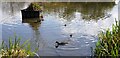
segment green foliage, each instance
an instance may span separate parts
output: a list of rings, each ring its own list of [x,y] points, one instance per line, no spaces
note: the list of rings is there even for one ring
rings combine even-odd
[[[42,6],[38,3],[32,3],[32,5],[34,9],[35,10],[39,11],[42,10]]]
[[[120,45],[120,20],[115,22],[117,23],[115,24],[113,24],[111,32],[110,29],[106,30],[105,34],[104,32],[101,32],[99,35],[99,39],[96,45],[95,51],[94,55],[97,56],[114,56],[112,57],[116,56],[120,56],[120,47],[119,49]]]
[[[22,44],[20,44],[20,42],[21,38],[19,36],[18,40],[16,36],[15,35],[14,41],[13,43],[12,38],[9,38],[9,44],[7,45],[6,46],[3,40],[0,50],[0,54],[2,57],[7,56],[8,58],[12,58],[14,56],[19,57],[22,58],[20,57],[25,58],[26,57],[35,55],[35,52],[39,49],[34,50],[36,51],[34,52],[31,51],[31,47],[28,39],[27,41],[26,41]]]

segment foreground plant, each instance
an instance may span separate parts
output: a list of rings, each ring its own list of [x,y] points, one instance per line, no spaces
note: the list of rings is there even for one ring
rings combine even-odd
[[[14,58],[18,57],[21,58],[25,58],[31,56],[33,56],[37,53],[34,53],[38,50],[36,49],[33,53],[31,50],[30,44],[29,42],[28,44],[29,40],[25,41],[24,43],[20,45],[20,39],[22,38],[19,38],[17,39],[16,35],[13,43],[12,38],[9,38],[9,44],[7,45],[6,46],[3,40],[0,51],[0,56],[4,58],[5,57],[7,56],[7,58],[11,58],[16,57]]]
[[[116,56],[120,56],[120,20],[115,22],[117,23],[115,24],[113,24],[111,32],[110,29],[106,30],[105,34],[104,32],[101,32],[99,35],[99,39],[96,45],[95,51],[94,55],[97,56],[114,56],[112,57]]]

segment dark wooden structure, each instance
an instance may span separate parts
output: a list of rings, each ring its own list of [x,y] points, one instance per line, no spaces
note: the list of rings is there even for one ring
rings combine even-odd
[[[23,9],[25,10],[21,10],[22,15],[22,19],[31,18],[39,18],[40,11],[29,10]]]
[[[37,10],[34,8],[32,3],[31,3],[28,8],[21,10],[22,15],[22,19],[31,18],[39,18],[40,12],[43,12],[41,10]]]

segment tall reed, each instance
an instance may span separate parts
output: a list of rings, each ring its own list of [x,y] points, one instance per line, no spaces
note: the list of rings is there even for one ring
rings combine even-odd
[[[112,25],[112,29],[110,32],[110,29],[107,29],[106,32],[101,32],[99,35],[99,39],[96,45],[95,51],[94,54],[96,56],[110,56],[115,57],[116,56],[120,56],[120,20],[118,21],[116,21],[116,23]]]
[[[3,40],[0,50],[0,56],[4,58],[6,57],[9,58],[14,58],[18,57],[21,58],[25,58],[30,56],[34,56],[35,54],[36,51],[37,53],[37,49],[33,52],[31,51],[31,47],[29,41],[30,40],[25,41],[22,45],[20,42],[21,38],[16,39],[18,38],[15,36],[14,41],[14,43],[12,39],[13,38],[9,38],[9,42],[7,46],[4,42]]]

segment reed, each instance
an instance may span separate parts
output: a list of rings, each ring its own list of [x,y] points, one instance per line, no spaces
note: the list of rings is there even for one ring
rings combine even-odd
[[[106,32],[102,32],[98,35],[99,37],[99,39],[96,45],[96,46],[95,50],[94,55],[98,57],[103,56],[111,56],[115,58],[115,56],[120,56],[120,20],[118,21],[116,21],[116,23],[112,25],[112,29],[110,32],[110,29],[107,29]]]
[[[0,56],[4,58],[5,57],[7,56],[7,58],[15,58],[13,57],[17,58],[15,57],[20,58],[25,58],[30,56],[34,56],[35,55],[35,51],[36,53],[38,49],[37,49],[33,52],[31,51],[31,47],[29,41],[30,40],[25,41],[22,45],[20,42],[21,38],[17,38],[16,35],[13,42],[12,38],[9,38],[9,43],[10,44],[6,45],[3,40],[1,47],[0,48]]]

